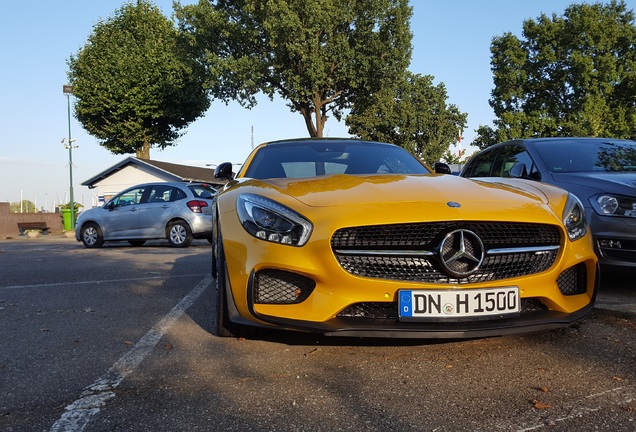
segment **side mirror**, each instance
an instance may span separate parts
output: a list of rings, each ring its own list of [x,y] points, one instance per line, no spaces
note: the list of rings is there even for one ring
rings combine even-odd
[[[452,174],[450,167],[445,163],[440,162],[436,162],[433,167],[435,173],[444,174]]]
[[[232,171],[232,162],[225,162],[218,165],[215,169],[214,176],[216,179],[220,179],[230,181],[234,180],[234,174]]]

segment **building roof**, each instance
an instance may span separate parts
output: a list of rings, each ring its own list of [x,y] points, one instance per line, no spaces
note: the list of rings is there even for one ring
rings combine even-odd
[[[127,167],[135,165],[143,167],[147,171],[163,176],[168,176],[171,181],[198,182],[202,182],[214,184],[221,184],[225,183],[214,178],[214,169],[183,165],[133,157],[129,157],[103,171],[80,184],[91,188],[95,187],[96,183]]]

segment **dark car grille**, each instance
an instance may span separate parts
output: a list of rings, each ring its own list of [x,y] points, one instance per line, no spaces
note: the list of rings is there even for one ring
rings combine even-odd
[[[358,318],[371,319],[398,320],[398,307],[397,302],[364,302],[352,304],[336,315],[341,318]],[[520,312],[522,315],[539,311],[544,311],[548,309],[542,302],[536,299],[530,298],[528,299],[521,299]]]
[[[462,284],[497,280],[533,274],[547,270],[555,262],[560,246],[560,231],[556,226],[541,224],[521,223],[467,222],[447,223],[418,223],[344,228],[335,232],[331,240],[332,249],[340,265],[349,273],[363,277],[445,284]],[[471,274],[464,276],[451,275],[442,265],[439,248],[445,236],[454,230],[468,230],[480,238],[485,252],[482,263]]]
[[[608,260],[613,260],[631,262],[636,262],[636,242],[622,239],[621,240],[611,239],[606,240],[613,242],[613,246],[604,246],[600,243],[602,239],[597,239],[597,246],[602,257]]]

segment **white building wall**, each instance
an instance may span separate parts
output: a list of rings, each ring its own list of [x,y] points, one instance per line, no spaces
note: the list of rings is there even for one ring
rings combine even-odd
[[[167,174],[160,176],[154,174],[147,171],[143,167],[135,165],[128,165],[121,170],[116,172],[104,179],[95,183],[94,193],[99,197],[98,205],[102,205],[115,195],[125,189],[132,186],[143,183],[167,181],[175,181],[173,177]]]

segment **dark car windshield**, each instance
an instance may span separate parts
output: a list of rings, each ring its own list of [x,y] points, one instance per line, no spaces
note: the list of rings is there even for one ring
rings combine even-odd
[[[585,139],[581,140],[548,140],[535,143],[534,144],[552,173],[593,172],[606,171],[610,172],[631,171],[636,171],[636,142],[619,140],[591,140]]]
[[[386,144],[354,141],[309,140],[305,141],[273,143],[262,147],[258,150],[243,176],[257,179],[278,178],[302,178],[333,174],[352,174],[356,175],[396,173],[403,174],[426,174],[431,173],[422,163],[407,151],[397,146]]]

